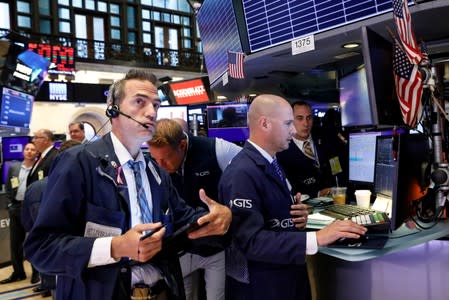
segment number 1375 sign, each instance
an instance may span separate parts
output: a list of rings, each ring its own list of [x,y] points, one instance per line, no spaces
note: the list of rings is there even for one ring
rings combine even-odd
[[[314,50],[315,48],[314,41],[314,37],[313,35],[309,35],[292,41],[291,43],[292,45],[292,55],[296,55],[302,53]]]

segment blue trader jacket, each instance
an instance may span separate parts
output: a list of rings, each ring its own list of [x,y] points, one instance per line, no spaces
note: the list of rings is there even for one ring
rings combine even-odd
[[[130,215],[128,194],[124,177],[118,164],[118,160],[114,152],[110,135],[108,134],[98,141],[71,148],[57,156],[49,176],[48,183],[36,222],[25,243],[26,255],[39,271],[57,276],[57,299],[118,299],[124,288],[129,300],[130,278],[129,268],[125,268],[129,261],[124,258],[119,263],[87,268],[95,237],[84,237],[87,222],[118,229],[123,233],[130,229]],[[158,183],[148,166],[146,168],[151,187],[153,206],[153,218],[155,222],[161,221],[163,214],[169,207],[175,229],[191,221],[205,211],[202,209],[195,210],[186,205],[176,192],[167,173],[158,168],[154,162],[150,162],[162,181]],[[177,299],[183,299],[182,279],[176,254],[172,253],[167,257],[160,255],[151,262],[162,270],[170,282]]]
[[[310,289],[305,265],[306,233],[298,230],[294,227],[290,214],[292,199],[289,189],[276,173],[274,168],[260,153],[254,146],[246,142],[242,151],[238,153],[223,173],[219,187],[219,198],[222,203],[229,203],[233,216],[231,227],[232,239],[232,244],[227,253],[227,275],[232,277],[236,280],[247,284],[245,289],[234,289],[229,292],[230,299],[310,299]]]

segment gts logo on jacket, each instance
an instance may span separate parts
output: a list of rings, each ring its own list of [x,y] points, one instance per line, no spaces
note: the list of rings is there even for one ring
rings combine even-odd
[[[194,176],[201,177],[210,175],[210,171],[208,170],[204,171],[198,172],[193,173],[196,175]]]
[[[236,198],[238,199],[230,200],[230,208],[234,207],[233,206],[241,208],[251,208],[253,207],[252,202],[252,200],[248,199],[242,199]]]
[[[272,229],[276,228],[280,228],[284,229],[292,227],[294,227],[294,224],[292,218],[288,218],[286,219],[281,219],[283,220],[275,219],[270,219],[267,223],[268,227]]]

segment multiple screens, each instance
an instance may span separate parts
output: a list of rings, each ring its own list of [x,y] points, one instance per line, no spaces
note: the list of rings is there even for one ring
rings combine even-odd
[[[427,137],[421,134],[407,134],[402,130],[393,136],[391,131],[382,131],[351,133],[349,137],[349,179],[354,185],[363,184],[373,187],[375,196],[390,200],[391,205],[388,209],[391,213],[392,229],[396,229],[412,214],[410,210],[411,202],[424,196],[424,192],[428,186],[427,177],[427,172],[430,159],[430,151]]]
[[[29,129],[30,125],[32,108],[34,97],[30,94],[20,91],[12,89],[7,87],[3,87],[1,92],[0,113],[0,126],[5,127],[17,127]]]
[[[428,187],[428,178],[427,170],[429,169],[430,153],[428,141],[427,137],[421,134],[404,134],[396,137],[390,136],[381,136],[377,137],[376,151],[375,156],[375,174],[374,191],[378,197],[380,196],[391,201],[391,215],[392,229],[396,229],[413,213],[409,207],[412,207],[411,202],[419,199],[425,195],[426,188]]]
[[[207,118],[207,126],[208,136],[221,138],[233,142],[242,142],[249,138],[249,130],[247,124],[247,118],[248,104],[224,104],[222,105],[206,105],[192,106],[192,107],[184,105],[168,106],[161,106],[158,111],[158,119],[166,118],[171,119],[176,118],[180,118],[187,122],[188,124],[192,122],[195,114],[199,126],[205,125]],[[205,108],[207,111],[207,117],[206,119],[203,113]]]
[[[354,183],[367,184],[374,184],[374,176],[376,153],[376,142],[378,136],[388,136],[393,134],[393,130],[376,130],[378,131],[355,132],[349,134],[349,180]],[[405,130],[401,129],[397,129],[396,134],[404,134]]]
[[[368,28],[363,27],[362,31],[364,66],[351,73],[345,75],[340,78],[340,100],[342,119],[342,125],[346,127],[369,127],[383,125],[403,125],[403,123],[398,102],[395,94],[392,65],[392,44],[376,33]]]

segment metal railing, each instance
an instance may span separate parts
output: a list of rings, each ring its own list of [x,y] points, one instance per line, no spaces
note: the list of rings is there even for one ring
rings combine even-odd
[[[137,45],[123,44],[115,42],[108,43],[101,41],[83,39],[79,39],[71,37],[60,37],[35,33],[19,33],[34,42],[43,44],[56,45],[74,48],[75,62],[86,62],[104,64],[114,64],[130,66],[169,69],[196,72],[205,72],[202,53],[190,50],[178,50],[163,48],[159,48],[149,45],[143,46]],[[0,29],[0,37],[8,34],[10,30]]]

